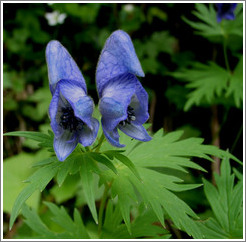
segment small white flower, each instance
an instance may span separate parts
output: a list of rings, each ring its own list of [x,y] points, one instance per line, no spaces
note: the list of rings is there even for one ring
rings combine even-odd
[[[46,20],[47,18],[48,23],[50,26],[54,26],[58,24],[63,24],[65,19],[68,16],[64,13],[60,13],[59,11],[53,11],[55,12],[47,13],[45,15]]]
[[[131,13],[129,12],[133,12],[134,8],[134,5],[132,4],[127,4],[123,6],[123,8],[125,11]]]

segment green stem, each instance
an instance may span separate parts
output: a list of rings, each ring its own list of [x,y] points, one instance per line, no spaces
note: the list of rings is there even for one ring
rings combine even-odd
[[[225,61],[225,64],[228,71],[231,72],[230,69],[228,58],[227,51],[226,42],[226,38],[224,37],[223,45],[223,49]]]
[[[243,124],[242,124],[236,138],[233,144],[231,150],[231,154],[233,152],[240,137],[243,130]]]
[[[100,238],[102,230],[103,214],[105,205],[107,198],[108,192],[110,188],[110,185],[106,183],[105,184],[105,188],[102,198],[99,209],[98,224],[98,234]]]
[[[98,144],[95,148],[96,148],[95,152],[98,152],[99,151],[102,144],[105,138],[104,133],[102,133],[99,139]]]

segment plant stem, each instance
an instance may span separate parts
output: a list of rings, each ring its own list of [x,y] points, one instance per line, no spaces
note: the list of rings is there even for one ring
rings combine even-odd
[[[101,236],[102,228],[103,213],[105,205],[107,198],[108,192],[110,188],[110,185],[106,183],[103,185],[105,185],[105,189],[102,197],[99,209],[98,224],[98,233],[99,237]]]
[[[234,141],[234,142],[231,149],[231,154],[233,152],[240,137],[243,130],[243,124],[242,124],[238,133],[235,140]]]
[[[214,145],[218,147],[219,149],[220,145],[220,140],[219,133],[220,127],[218,115],[218,107],[217,105],[213,105],[211,108],[212,114],[211,126],[212,138],[212,145]],[[214,161],[211,165],[213,173],[215,172],[218,174],[220,174],[220,159],[217,157],[213,156],[211,157],[215,160]],[[215,184],[215,180],[213,175],[212,180],[213,184]]]
[[[102,144],[104,140],[104,137],[105,139],[104,133],[102,133],[99,139],[98,144],[96,147],[95,153],[96,152],[98,152],[99,151]]]
[[[223,49],[225,61],[226,69],[227,67],[228,72],[231,72],[230,69],[228,58],[226,44],[226,38],[224,37],[223,45]]]

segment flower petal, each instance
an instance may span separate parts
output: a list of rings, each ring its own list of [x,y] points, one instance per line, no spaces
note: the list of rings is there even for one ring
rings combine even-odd
[[[114,78],[109,81],[105,87],[103,91],[103,96],[100,100],[99,105],[99,109],[103,117],[105,126],[107,130],[111,131],[117,126],[119,122],[127,118],[127,109],[135,92],[137,79],[134,75],[130,74],[124,74]]]
[[[95,140],[96,139],[99,127],[99,123],[97,119],[93,118],[92,118],[91,122],[92,124],[92,128],[91,128],[86,125],[84,125],[80,134],[79,135],[79,141],[84,147],[92,145]]]
[[[107,40],[105,45],[102,51],[98,62],[96,74],[97,88],[100,97],[102,96],[102,92],[105,86],[109,80],[117,76],[121,75],[125,73],[131,73],[140,76],[145,76],[135,51],[133,44],[129,35],[125,32],[121,30],[116,30],[118,31],[113,32]]]
[[[136,119],[135,123],[138,124],[142,125],[144,123],[149,119],[148,106],[148,95],[144,88],[143,88],[141,84],[137,79],[136,86],[136,92],[134,96],[132,97],[130,105],[134,110],[135,115]]]
[[[71,80],[66,80],[62,79],[64,80],[59,81],[57,85],[57,86],[66,100],[69,102],[72,107],[74,111],[75,116],[82,120],[85,123],[92,129],[93,127],[91,123],[92,113],[93,113],[94,105],[93,100],[88,96],[87,96],[82,88],[81,84],[75,81]]]
[[[101,121],[102,125],[102,127],[104,134],[106,138],[110,144],[116,147],[123,148],[121,147],[125,147],[125,145],[119,143],[119,135],[116,127],[115,129],[114,129],[110,131],[108,130],[107,129],[105,125],[103,118]]]
[[[137,79],[134,75],[127,73],[129,74],[124,74],[116,77],[110,80],[104,88],[102,95],[103,97],[112,98],[122,104],[124,108],[127,108],[130,103],[132,97],[136,90],[136,85]]]
[[[127,117],[126,109],[124,108],[122,104],[111,98],[104,97],[100,100],[99,104],[99,108],[100,112],[102,115],[102,119],[104,123],[105,129],[112,131],[117,126],[119,122],[126,119]]]
[[[55,137],[54,140],[54,149],[58,159],[61,161],[64,161],[73,151],[77,145],[78,141],[78,138],[74,137],[74,134],[67,130],[65,130],[61,136],[59,138]]]
[[[81,83],[81,85],[85,93],[87,92],[86,86],[84,78],[77,65],[71,56],[65,48],[58,41],[54,40],[53,40],[48,43],[48,44],[46,48],[46,59],[48,67],[48,73],[51,93],[53,94],[56,86],[57,82],[62,79],[68,79],[75,80]]]
[[[58,87],[55,91],[50,104],[49,109],[49,115],[51,122],[51,127],[54,133],[57,138],[62,135],[64,131],[60,125],[59,124],[60,121],[59,121],[57,116],[61,116],[59,114],[61,107],[65,107],[65,105],[64,101],[60,96],[60,91]]]
[[[144,127],[141,125],[136,125],[132,123],[131,124],[119,125],[118,128],[127,135],[135,139],[142,141],[150,141],[152,139],[148,134]]]

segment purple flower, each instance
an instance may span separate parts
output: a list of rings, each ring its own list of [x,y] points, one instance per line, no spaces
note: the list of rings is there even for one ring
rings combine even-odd
[[[234,20],[235,18],[234,11],[237,5],[237,3],[216,3],[217,9],[217,22],[221,22],[223,20],[221,19]]]
[[[98,130],[99,123],[96,119],[92,117],[94,106],[93,100],[87,95],[86,83],[78,67],[66,49],[57,41],[50,41],[47,46],[46,51],[46,59],[48,67],[49,82],[52,98],[49,109],[49,114],[51,121],[51,126],[55,136],[54,139],[54,149],[57,156],[60,161],[64,161],[72,152],[74,150],[78,143],[80,143],[84,146],[88,146],[92,144],[96,138]]]
[[[108,38],[100,56],[97,68],[96,76],[97,88],[100,100],[99,103],[99,109],[102,115],[101,123],[106,138],[113,146],[120,147],[126,146],[119,143],[119,138],[118,129],[133,138],[142,141],[150,141],[151,139],[144,127],[142,125],[149,119],[148,108],[148,95],[135,75],[144,77],[144,73],[137,57],[131,40],[128,34],[121,30],[117,30]]]

